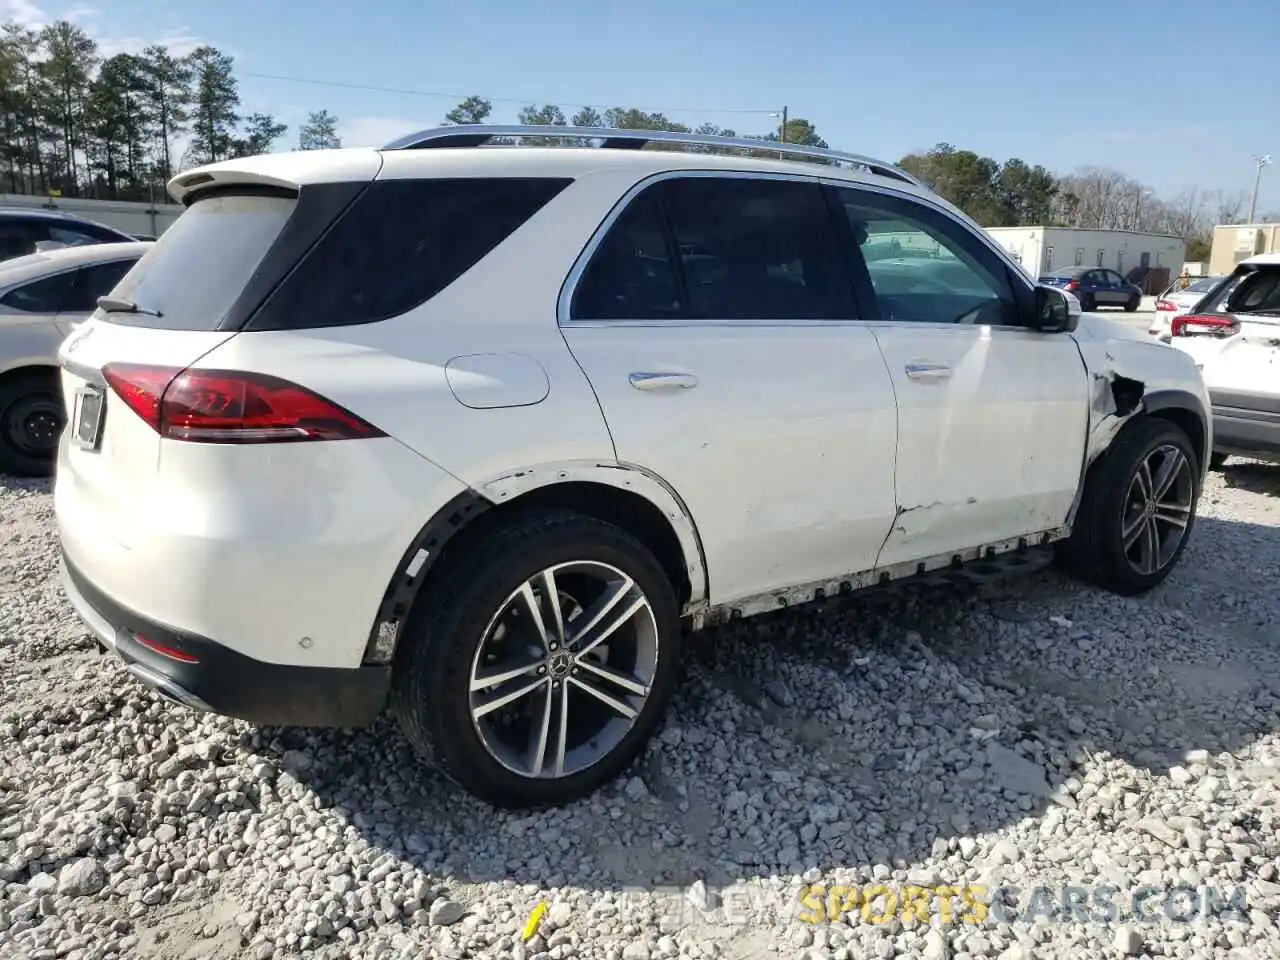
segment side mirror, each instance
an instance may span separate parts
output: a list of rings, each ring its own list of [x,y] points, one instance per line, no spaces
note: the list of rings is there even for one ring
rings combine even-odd
[[[1050,333],[1068,333],[1076,330],[1082,310],[1080,301],[1070,293],[1045,285],[1037,285],[1035,292],[1035,312],[1032,321],[1033,328],[1041,332]]]

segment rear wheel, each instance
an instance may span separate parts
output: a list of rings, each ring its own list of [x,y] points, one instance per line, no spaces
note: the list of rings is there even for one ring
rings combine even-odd
[[[1170,421],[1141,416],[1129,423],[1090,472],[1072,536],[1057,550],[1061,564],[1075,576],[1122,595],[1137,595],[1161,583],[1177,564],[1191,532],[1199,490],[1199,461],[1186,433]]]
[[[560,804],[584,796],[617,776],[636,758],[660,722],[679,679],[682,641],[677,600],[662,567],[640,542],[616,526],[566,511],[539,512],[515,516],[508,524],[448,561],[449,567],[415,604],[396,663],[392,707],[418,754],[478,798],[501,807],[520,808]]]
[[[38,370],[8,376],[0,384],[0,473],[23,477],[42,477],[51,475],[54,469],[58,444],[65,421],[64,407],[56,374]]]

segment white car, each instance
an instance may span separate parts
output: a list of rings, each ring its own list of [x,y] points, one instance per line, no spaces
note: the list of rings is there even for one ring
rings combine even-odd
[[[107,294],[149,247],[146,243],[97,243],[83,246],[70,246],[0,262],[0,473],[28,477],[49,475],[54,468],[58,439],[65,420],[61,394],[57,355],[58,346],[76,323],[85,320],[96,308],[97,297]]]
[[[1280,252],[1253,256],[1240,262],[1227,280],[1190,313],[1177,316],[1172,322],[1171,344],[1192,356],[1201,369],[1211,399],[1214,424],[1212,466],[1218,468],[1231,454],[1280,464]]]
[[[644,131],[557,129],[555,135],[602,143],[574,148],[480,147],[492,138],[547,137],[548,127],[452,127],[420,133],[381,149],[297,152],[230,160],[178,175],[168,189],[187,209],[60,353],[71,423],[61,443],[55,497],[68,595],[83,619],[140,679],[176,702],[269,725],[367,726],[388,704],[418,753],[481,799],[512,807],[568,802],[619,775],[658,727],[680,677],[684,626],[694,628],[1057,543],[1068,570],[1129,595],[1161,583],[1186,546],[1212,440],[1208,398],[1191,359],[1034,284],[977,225],[903,171],[876,160],[790,144],[769,144],[770,159],[715,155],[714,149],[760,150],[759,142]],[[923,283],[879,290],[860,244],[890,232],[918,251]]]
[[[1176,283],[1161,294],[1156,301],[1154,318],[1147,331],[1149,335],[1168,343],[1171,339],[1171,323],[1174,318],[1188,312],[1216,286],[1226,278],[1222,275],[1193,278],[1185,288],[1180,288]]]

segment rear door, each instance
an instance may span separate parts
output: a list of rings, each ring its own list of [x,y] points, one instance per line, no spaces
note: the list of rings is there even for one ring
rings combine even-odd
[[[620,460],[642,466],[667,482],[689,507],[707,553],[711,599],[719,603],[871,568],[894,518],[893,473],[897,433],[893,389],[871,330],[852,320],[851,292],[834,241],[831,216],[818,182],[785,178],[683,174],[651,184],[628,202],[596,246],[560,320],[565,338],[595,389]]]
[[[54,361],[62,334],[55,323],[56,316],[74,282],[74,270],[12,285],[0,295],[0,371],[36,364],[51,365]]]

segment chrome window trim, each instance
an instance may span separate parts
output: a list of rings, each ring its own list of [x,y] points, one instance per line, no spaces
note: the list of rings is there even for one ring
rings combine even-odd
[[[863,190],[919,204],[948,218],[971,235],[976,236],[1007,268],[1011,288],[1018,284],[1033,294],[1036,287],[1006,251],[974,223],[958,216],[954,212],[924,196],[878,184],[819,175],[810,176],[789,172],[691,169],[659,171],[636,182],[618,199],[577,256],[561,287],[556,306],[557,324],[561,327],[603,327],[634,326],[687,327],[795,326],[828,325],[836,323],[894,327],[903,326],[949,329],[961,326],[987,326],[993,330],[1029,330],[1025,325],[979,325],[944,323],[927,321],[844,319],[837,320],[675,319],[629,320],[574,320],[571,315],[572,298],[590,261],[616,222],[639,194],[653,185],[667,180],[700,177],[790,181],[851,190]]]

